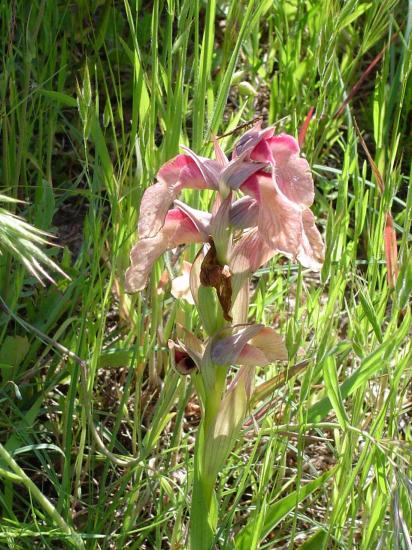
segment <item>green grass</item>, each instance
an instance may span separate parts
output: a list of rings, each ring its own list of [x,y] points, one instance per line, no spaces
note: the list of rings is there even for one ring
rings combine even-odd
[[[313,167],[317,192],[314,209],[327,245],[327,257],[320,279],[292,265],[274,261],[258,273],[250,317],[277,327],[287,340],[291,365],[308,359],[307,369],[270,395],[257,421],[249,423],[220,476],[218,491],[220,510],[217,549],[314,548],[410,548],[412,518],[411,399],[412,180],[410,119],[412,112],[411,42],[412,6],[406,0],[358,1],[201,1],[75,0],[68,2],[2,0],[0,51],[0,194],[29,203],[10,202],[1,206],[56,237],[63,249],[49,248],[47,253],[72,279],[53,273],[57,284],[42,287],[7,247],[0,259],[0,431],[0,547],[85,548],[186,548],[193,468],[193,443],[198,415],[189,378],[181,378],[170,367],[166,344],[176,320],[196,328],[197,320],[190,307],[156,291],[163,265],[157,265],[148,290],[133,298],[124,293],[123,278],[135,232],[140,197],[161,164],[179,151],[179,144],[190,144],[197,153],[210,154],[212,134],[224,133],[259,115],[296,136],[311,106],[317,108],[302,149]],[[395,289],[388,289],[383,238],[385,215],[391,208],[398,238],[400,275]],[[381,196],[354,127],[354,116],[383,178],[386,190]],[[333,116],[370,63],[385,48],[384,55],[340,116]],[[193,192],[185,196],[193,205],[207,208],[206,199]],[[258,372],[259,383],[269,379],[280,369],[279,365]],[[228,150],[236,136],[227,136],[221,145]]]

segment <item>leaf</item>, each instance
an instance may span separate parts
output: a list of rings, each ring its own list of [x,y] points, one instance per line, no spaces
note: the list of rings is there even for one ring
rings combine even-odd
[[[210,335],[215,334],[220,329],[224,322],[222,309],[219,304],[215,290],[211,287],[200,286],[197,295],[199,305],[198,310],[204,329]]]
[[[60,454],[65,458],[65,454],[61,448],[54,444],[40,443],[41,444],[36,444],[24,446],[16,449],[11,453],[13,457],[14,456],[30,452],[42,450],[54,451]]]
[[[4,341],[0,349],[0,363],[2,363],[14,367],[18,367],[21,363],[29,350],[29,344],[28,340],[26,336],[20,336],[7,336]]]
[[[36,206],[34,223],[36,227],[47,231],[51,225],[55,210],[55,199],[53,189],[50,183],[46,180],[42,178],[41,184],[36,186]]]
[[[137,352],[135,348],[124,349],[120,349],[114,348],[105,350],[98,358],[98,364],[97,362],[99,368],[111,368],[123,367],[129,365],[134,358],[138,357],[143,354],[143,350],[140,346]]]
[[[348,421],[347,415],[344,406],[336,370],[336,362],[333,356],[328,356],[324,362],[323,372],[326,390],[327,394],[334,409],[340,425],[344,429],[346,428]]]
[[[77,103],[76,98],[64,93],[55,91],[40,89],[40,93],[45,96],[50,98],[65,106],[73,108],[77,108]]]
[[[340,385],[340,390],[341,398],[344,399],[350,395],[360,386],[386,366],[394,350],[405,337],[409,329],[411,316],[409,311],[405,317],[395,336],[388,336],[387,340],[361,361],[361,365]],[[310,407],[307,420],[309,423],[322,421],[328,413],[332,407],[329,397],[325,397]]]
[[[382,334],[381,328],[379,324],[375,310],[371,301],[369,297],[360,290],[359,292],[359,296],[362,308],[367,318],[371,324],[376,335],[381,344],[383,339]]]
[[[213,113],[207,133],[216,134],[221,121],[224,110],[227,103],[227,99],[229,94],[231,82],[235,71],[240,49],[247,31],[252,28],[253,22],[251,21],[253,9],[255,5],[254,0],[250,0],[247,6],[240,30],[238,34],[234,48],[219,89]],[[255,13],[253,17],[257,19],[262,12],[266,7],[264,2],[259,2]]]
[[[308,361],[304,361],[300,363],[283,370],[283,371],[276,376],[265,382],[259,385],[255,390],[253,394],[252,401],[252,407],[268,397],[277,389],[282,386],[293,377],[297,375],[304,370],[307,366],[309,362]]]
[[[238,435],[246,414],[250,393],[251,379],[254,374],[254,369],[249,367],[243,367],[242,373],[237,379],[235,386],[228,390],[222,401],[215,421],[210,427],[205,438],[205,447],[204,474],[207,479],[214,479],[221,468],[232,447],[234,441]]]
[[[259,535],[260,540],[264,539],[278,524],[283,519],[296,508],[296,506],[325,483],[335,472],[335,467],[331,469],[307,484],[300,487],[285,497],[271,504],[268,508],[262,530]],[[250,550],[256,527],[254,515],[252,515],[245,527],[241,529],[235,539],[235,546],[236,550]]]
[[[345,27],[349,25],[357,19],[372,7],[373,3],[372,2],[362,3],[353,8],[347,16],[344,8],[342,11],[339,23],[339,31],[341,32]],[[343,19],[342,16],[344,13],[345,17]]]
[[[316,533],[300,546],[300,550],[318,550],[321,548],[325,547],[324,544],[327,540],[328,533],[323,529],[319,529]]]
[[[398,304],[400,309],[404,309],[408,303],[412,292],[412,251],[408,253],[406,252],[403,264],[401,268],[399,276],[397,281],[396,288],[398,300]]]

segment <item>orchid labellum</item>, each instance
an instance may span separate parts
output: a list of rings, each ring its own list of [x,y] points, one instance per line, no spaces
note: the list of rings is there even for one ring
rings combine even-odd
[[[198,156],[189,149],[163,165],[157,175],[157,182],[146,190],[141,201],[137,243],[131,251],[131,265],[126,273],[126,291],[136,292],[144,289],[154,262],[167,250],[185,244],[200,243],[199,251],[192,265],[185,263],[183,274],[172,282],[172,294],[179,298],[187,297],[190,288],[190,300],[197,308],[206,336],[204,343],[181,327],[177,342],[169,341],[172,363],[179,372],[193,376],[201,405],[202,417],[195,453],[195,471],[191,510],[191,549],[210,550],[213,546],[217,519],[214,492],[216,477],[239,434],[253,398],[255,369],[279,361],[287,361],[287,352],[281,337],[271,328],[256,324],[248,324],[248,312],[250,279],[254,272],[278,253],[314,271],[321,270],[324,256],[324,245],[310,208],[314,199],[314,185],[308,162],[300,154],[298,142],[288,134],[275,135],[274,128],[263,129],[258,125],[241,137],[235,144],[230,162],[215,139],[215,159]],[[183,189],[212,189],[216,194],[211,212],[196,210],[177,199]],[[228,380],[232,366],[238,366],[237,373]]]

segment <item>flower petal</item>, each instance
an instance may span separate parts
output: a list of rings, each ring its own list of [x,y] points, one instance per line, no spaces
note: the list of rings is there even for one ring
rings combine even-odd
[[[130,293],[136,292],[142,290],[146,285],[147,278],[154,262],[160,257],[165,250],[176,247],[181,244],[189,244],[203,241],[204,237],[198,230],[192,220],[184,213],[178,209],[173,209],[167,213],[164,224],[160,231],[155,236],[150,238],[140,239],[131,251],[131,265],[126,272],[126,291]]]
[[[245,155],[243,155],[235,159],[230,162],[221,173],[219,180],[233,190],[238,190],[243,183],[253,174],[265,167],[266,162],[248,161],[243,160]]]
[[[257,335],[250,340],[250,345],[261,351],[267,359],[268,363],[272,363],[276,361],[284,361],[288,359],[288,353],[282,337],[275,330],[270,327],[263,327]],[[241,364],[244,364],[242,359],[243,351],[240,356]]]
[[[313,213],[307,208],[301,209],[289,201],[270,184],[268,176],[264,174],[248,181],[247,186],[261,200],[257,201],[252,198],[243,198],[232,205],[231,219],[238,226],[257,223],[258,227],[253,228],[242,237],[234,246],[232,250],[230,265],[232,276],[232,289],[234,304],[238,292],[245,279],[270,259],[278,252],[282,253],[290,258],[296,257],[302,265],[315,271],[320,271],[324,260],[324,244],[321,236],[315,225],[315,219]]]
[[[205,240],[210,233],[210,225],[212,220],[212,216],[210,213],[195,209],[186,204],[179,200],[175,200],[174,203],[177,209],[184,213],[189,217],[196,227],[204,236]]]
[[[205,183],[207,188],[217,189],[218,183],[219,175],[222,169],[221,165],[217,160],[213,160],[200,156],[195,153],[189,148],[185,146],[181,146],[183,150],[187,153],[187,156],[191,158],[197,167],[201,174]]]
[[[171,290],[171,294],[177,299],[181,299],[186,300],[189,304],[194,305],[194,300],[190,288],[190,271],[192,264],[186,261],[183,261],[182,270],[182,274],[176,277],[172,281]]]
[[[305,209],[302,213],[303,225],[303,229],[302,242],[297,257],[298,260],[304,267],[312,269],[314,271],[320,271],[324,262],[325,246],[321,236],[315,224],[315,218],[313,214],[309,209]]]
[[[189,278],[191,294],[197,306],[199,302],[199,289],[201,284],[200,279],[201,268],[204,258],[206,254],[207,250],[205,250],[206,246],[208,247],[210,245],[204,245],[198,253],[192,265]]]
[[[177,194],[173,188],[170,188],[163,183],[159,182],[146,189],[143,195],[140,206],[140,211],[138,225],[138,236],[142,239],[153,237],[157,234],[162,227],[169,208]]]
[[[214,136],[213,135],[213,140],[215,155],[216,160],[218,161],[221,167],[222,167],[226,166],[229,162],[229,161],[226,155],[220,145],[218,139]]]
[[[194,160],[188,155],[181,154],[164,164],[160,169],[157,175],[158,182],[145,190],[140,207],[140,212],[138,228],[138,234],[141,239],[155,236],[163,225],[167,213],[172,203],[184,188],[204,189],[210,187],[210,182],[207,181]]]
[[[292,136],[285,134],[271,137],[268,141],[275,163],[275,173],[276,181],[282,193],[289,199],[297,204],[308,207],[312,205],[314,198],[314,186],[311,171],[308,163],[306,159],[299,156],[299,144]]]
[[[287,351],[282,338],[274,329],[256,324],[254,325],[249,325],[239,330],[234,334],[217,340],[212,344],[211,353],[211,357],[214,362],[218,364],[238,364],[248,366],[265,366],[276,361],[288,359]]]
[[[198,369],[198,365],[190,355],[185,348],[181,343],[177,343],[170,339],[168,341],[168,347],[171,353],[171,362],[173,367],[181,374],[186,375],[191,374]]]
[[[191,332],[189,331],[181,325],[177,323],[177,328],[179,337],[179,341],[183,339],[184,345],[188,352],[193,357],[196,362],[200,362],[205,350],[205,347],[202,341]]]
[[[249,302],[249,278],[254,271],[272,258],[275,252],[269,248],[263,238],[259,233],[257,228],[254,228],[245,235],[234,245],[229,266],[232,274],[232,311],[233,323],[242,323],[247,322]]]
[[[245,144],[238,149],[243,153],[247,152],[251,160],[262,162],[270,162],[274,167],[276,180],[279,190],[290,200],[300,205],[309,206],[313,203],[314,197],[314,185],[309,165],[306,159],[299,156],[300,150],[298,142],[294,137],[287,134],[273,135],[273,127],[270,132],[261,131],[254,134],[252,131],[247,139],[249,133],[245,134],[242,139],[246,139]]]
[[[178,193],[184,188],[204,189],[210,187],[210,182],[208,182],[199,166],[202,160],[210,162],[214,162],[195,155],[191,150],[187,148],[188,154],[180,154],[164,164],[159,170],[156,176],[159,182],[166,184],[170,188],[178,187]]]
[[[233,157],[241,156],[243,154],[250,154],[259,142],[265,139],[269,139],[274,133],[274,127],[269,127],[261,131],[261,122],[258,122],[253,128],[244,134],[243,134],[234,147]]]
[[[216,338],[213,343],[211,349],[211,357],[213,362],[220,365],[231,364],[236,364],[239,356],[243,348],[249,340],[256,336],[263,327],[261,324],[253,324],[239,329],[235,327],[227,330],[237,331],[228,336],[218,339]]]
[[[218,260],[223,266],[228,262],[227,257],[227,251],[229,248],[231,241],[231,235],[229,221],[232,199],[232,192],[230,191],[227,197],[221,203],[219,207],[213,216],[210,225],[210,229],[209,233],[213,240],[216,250]]]
[[[254,367],[254,366],[259,367],[263,367],[270,363],[267,358],[263,352],[259,349],[247,343],[243,348],[241,354],[240,354],[237,362],[243,366]]]
[[[237,282],[238,288],[235,295],[234,291],[232,286],[232,309],[231,308],[232,321],[234,325],[239,324],[243,324],[247,323],[249,306],[249,281],[247,277],[241,285],[239,280],[238,284]],[[232,277],[232,284],[233,286],[233,275]]]
[[[192,296],[190,292],[190,288],[189,279],[188,275],[184,274],[173,278],[172,282],[171,293],[175,298],[180,299],[185,299],[189,303],[193,305],[194,301]]]
[[[202,358],[204,354],[204,347],[201,341],[192,333],[180,325],[178,325],[178,332],[182,333],[183,341],[179,338],[177,343],[169,339],[168,344],[169,349],[174,353],[174,364],[179,373],[185,374],[189,374],[197,368],[201,369]]]
[[[258,229],[254,228],[244,235],[233,247],[229,266],[232,274],[232,287],[234,295],[239,290],[244,278],[248,277],[261,266],[272,258],[276,251],[269,247]]]
[[[249,154],[250,158],[256,161],[264,162],[269,163],[273,166],[275,165],[275,161],[267,140],[261,139]]]
[[[242,190],[251,193],[258,202],[259,206],[258,229],[260,234],[264,239],[268,247],[274,252],[280,252],[290,258],[295,258],[299,249],[302,238],[302,216],[300,207],[285,197],[279,190],[273,175],[261,171],[247,180],[246,184],[242,186]]]
[[[245,229],[257,225],[259,210],[259,206],[256,200],[248,196],[244,196],[232,204],[230,214],[230,224],[236,229]]]

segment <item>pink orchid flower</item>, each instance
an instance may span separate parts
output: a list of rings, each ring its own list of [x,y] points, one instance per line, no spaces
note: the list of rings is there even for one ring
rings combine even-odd
[[[308,162],[299,155],[300,149],[297,141],[291,136],[284,134],[275,136],[273,127],[262,130],[258,126],[243,135],[234,147],[234,157],[242,156],[242,158],[263,163],[269,168],[261,169],[250,176],[239,188],[247,195],[233,207],[231,220],[235,227],[250,228],[237,243],[233,250],[230,266],[232,272],[242,281],[277,253],[281,253],[290,259],[296,259],[305,267],[317,271],[321,269],[324,257],[324,245],[320,234],[315,225],[315,219],[309,208],[313,204],[314,194],[314,186]]]
[[[315,224],[314,216],[309,208],[313,202],[314,186],[309,166],[306,160],[299,156],[299,145],[293,137],[283,134],[275,137],[273,128],[261,129],[257,126],[244,134],[235,146],[233,158],[230,162],[215,139],[215,160],[204,158],[185,147],[186,154],[179,155],[161,167],[157,175],[157,182],[146,190],[141,202],[138,232],[139,240],[131,252],[131,265],[126,274],[126,291],[133,292],[144,289],[152,264],[165,250],[184,244],[207,242],[211,235],[214,239],[219,258],[228,263],[233,277],[233,295],[235,299],[247,278],[257,269],[278,253],[299,261],[305,267],[318,271],[322,265],[324,253],[324,244]],[[175,199],[184,188],[201,189],[212,188],[228,198],[216,200],[213,214],[197,211]],[[227,234],[227,225],[244,231],[233,245],[224,241],[223,236]],[[233,203],[231,191],[240,190],[246,195]],[[175,208],[168,210],[174,202]]]
[[[157,175],[158,182],[146,189],[141,201],[138,228],[139,241],[133,248],[131,254],[131,266],[126,273],[126,291],[132,293],[142,290],[146,285],[147,279],[154,262],[167,250],[185,244],[207,242],[209,237],[222,229],[222,214],[219,210],[219,200],[216,207],[215,217],[208,213],[193,209],[175,199],[184,188],[221,190],[241,187],[248,177],[262,167],[263,163],[246,161],[240,156],[229,162],[221,150],[216,148],[216,160],[208,159],[197,155],[188,148],[184,148],[188,154],[180,154],[163,165]],[[178,207],[169,210],[173,203]],[[228,210],[223,207],[221,211]]]

